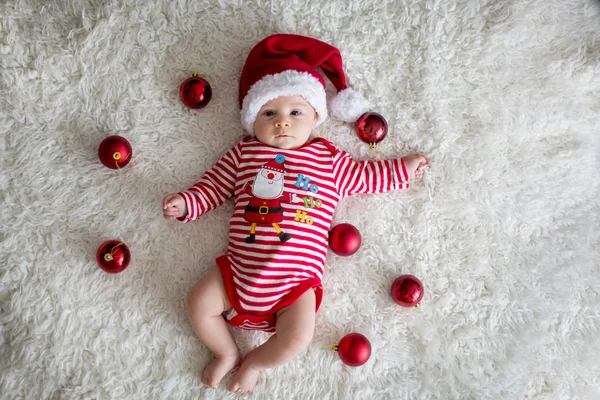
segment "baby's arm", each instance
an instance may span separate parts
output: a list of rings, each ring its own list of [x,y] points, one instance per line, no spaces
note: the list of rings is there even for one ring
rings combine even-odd
[[[206,171],[199,181],[187,190],[176,194],[182,198],[186,212],[179,220],[186,223],[197,219],[203,214],[214,209],[225,202],[229,198],[233,196],[237,172],[238,167],[241,155],[241,149],[242,141],[239,144],[229,150],[210,170]]]
[[[379,193],[394,190],[409,188],[411,179],[422,177],[422,173],[421,168],[428,163],[427,159],[421,155],[417,155],[399,159],[357,162],[353,160],[350,154],[344,151],[338,151],[334,158],[334,174],[338,191],[342,197],[350,196],[359,193]]]

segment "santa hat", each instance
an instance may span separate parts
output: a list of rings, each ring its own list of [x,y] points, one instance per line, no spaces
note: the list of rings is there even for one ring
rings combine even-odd
[[[242,71],[239,88],[239,101],[242,124],[249,133],[253,134],[253,125],[260,109],[267,102],[281,96],[302,96],[318,113],[317,127],[327,119],[327,104],[324,78],[315,69],[319,67],[336,88],[337,94],[329,101],[329,107],[334,117],[347,122],[355,122],[359,117],[370,109],[369,103],[361,94],[348,87],[342,65],[342,58],[338,49],[324,42],[313,38],[289,34],[276,34],[263,39],[250,51]]]
[[[285,169],[284,166],[283,161],[278,161],[277,159],[273,159],[263,166],[262,168],[270,170],[281,173],[285,173]]]

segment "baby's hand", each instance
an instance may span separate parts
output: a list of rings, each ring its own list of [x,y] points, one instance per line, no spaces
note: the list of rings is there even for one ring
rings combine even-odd
[[[424,174],[422,168],[429,164],[429,160],[422,155],[414,155],[408,156],[403,158],[405,162],[406,168],[409,176],[409,180],[417,179],[421,179]]]
[[[171,220],[175,220],[182,217],[186,216],[188,213],[186,205],[184,198],[180,195],[175,193],[167,195],[163,200],[163,215],[165,219]]]

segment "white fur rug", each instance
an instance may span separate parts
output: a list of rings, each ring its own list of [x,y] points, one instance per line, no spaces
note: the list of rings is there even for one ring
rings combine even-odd
[[[225,250],[231,201],[190,225],[164,221],[160,205],[164,194],[186,188],[243,136],[237,104],[237,81],[247,53],[262,37],[279,31],[313,36],[341,48],[350,85],[365,95],[388,120],[391,132],[375,151],[359,141],[351,125],[332,120],[317,131],[360,159],[383,159],[421,151],[432,160],[424,180],[409,191],[348,198],[337,209],[335,222],[351,222],[363,233],[363,247],[349,259],[329,254],[323,306],[318,314],[316,334],[310,349],[289,364],[263,374],[252,398],[269,399],[600,399],[600,156],[600,7],[593,1],[371,1],[126,1],[6,0],[0,6],[0,217],[0,397],[4,399],[206,399],[236,398],[222,387],[217,392],[204,388],[196,377],[212,356],[193,334],[184,312],[185,294]],[[371,361],[359,368],[346,367],[329,348],[350,331],[364,333],[373,345]],[[134,148],[133,162],[119,172],[100,165],[96,152],[101,139],[114,133],[126,137]],[[108,275],[96,266],[95,251],[107,239],[121,239],[131,248],[132,263],[122,274]],[[395,277],[408,273],[419,276],[426,290],[421,309],[404,309],[394,304],[388,292]],[[195,70],[212,84],[214,96],[206,110],[187,110],[178,98],[179,85]],[[243,354],[265,340],[266,333],[233,331]]]

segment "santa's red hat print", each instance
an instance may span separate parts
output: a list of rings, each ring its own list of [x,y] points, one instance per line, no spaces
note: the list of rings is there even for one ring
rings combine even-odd
[[[263,168],[280,173],[285,173],[285,170],[282,157],[278,156],[277,158],[270,161],[263,166]]]
[[[239,101],[242,125],[249,133],[253,134],[253,126],[260,109],[267,102],[281,96],[302,96],[314,108],[318,115],[317,126],[327,120],[328,110],[325,88],[325,80],[316,68],[320,68],[336,89],[337,93],[329,102],[329,108],[333,117],[348,122],[356,122],[359,117],[370,109],[368,101],[359,93],[348,87],[342,65],[342,58],[339,49],[317,39],[293,34],[275,34],[262,40],[250,51],[242,71],[239,88]]]

